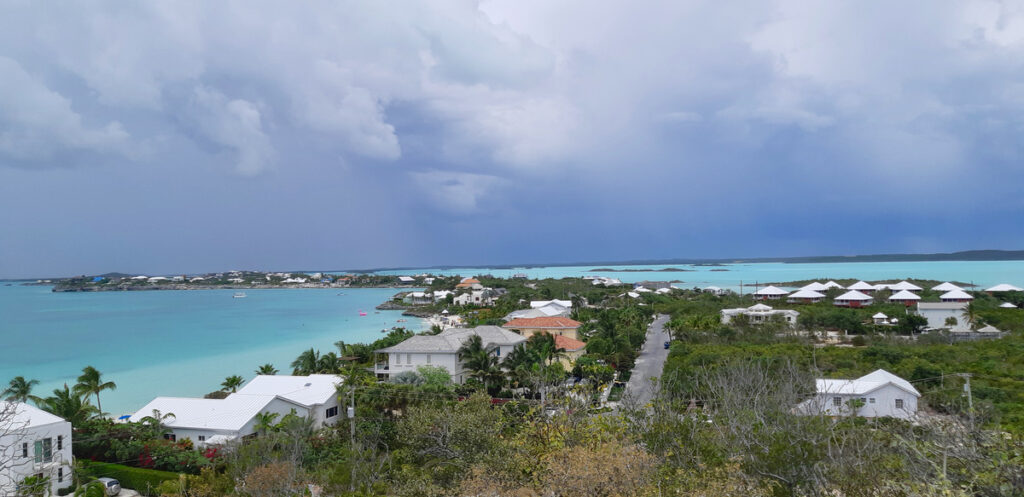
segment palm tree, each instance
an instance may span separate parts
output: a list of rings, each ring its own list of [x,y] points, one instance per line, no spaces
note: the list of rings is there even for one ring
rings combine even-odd
[[[98,408],[90,404],[84,399],[82,395],[73,391],[65,384],[63,389],[57,389],[53,390],[54,396],[45,398],[41,402],[40,407],[44,410],[60,417],[72,423],[72,426],[78,425],[99,413]]]
[[[172,413],[163,413],[157,409],[152,409],[152,415],[141,418],[140,422],[148,425],[152,428],[156,438],[162,436],[168,429],[164,422],[169,419],[173,419],[177,417]]]
[[[241,376],[233,375],[226,378],[224,382],[221,383],[222,391],[229,391],[232,393],[237,393],[237,388],[243,384],[244,380]]]
[[[279,415],[279,413],[263,412],[255,416],[256,423],[255,426],[256,431],[262,435],[266,435],[266,433],[275,427],[274,422]]]
[[[976,331],[978,328],[979,320],[979,316],[977,311],[977,307],[974,302],[970,302],[964,308],[962,316],[968,323],[971,329]]]
[[[14,402],[27,402],[29,399],[38,404],[41,400],[39,397],[31,394],[32,388],[40,382],[34,379],[30,380],[26,380],[23,376],[16,376],[9,382],[9,386],[0,393],[0,397],[6,397],[6,400]]]
[[[545,365],[550,365],[552,361],[561,359],[566,357],[565,349],[557,346],[554,336],[547,333],[537,333],[529,337],[526,343],[527,348],[533,350]]]
[[[98,481],[94,481],[80,487],[74,491],[73,497],[106,497],[106,493],[107,489],[103,483]]]
[[[329,352],[320,357],[315,372],[318,373],[337,373],[341,368],[341,360],[335,352]]]
[[[291,364],[294,375],[307,375],[315,373],[319,365],[320,353],[312,348],[301,353]]]
[[[268,363],[261,366],[255,370],[255,375],[277,375],[278,371],[272,364]]]
[[[492,348],[484,346],[480,335],[473,335],[462,345],[458,351],[459,360],[463,362],[464,367],[472,371],[471,376],[478,378],[489,388],[490,384],[489,382],[501,377],[501,370],[498,366],[498,358],[492,352]]]
[[[87,395],[91,394],[95,395],[97,403],[96,406],[98,411],[102,415],[99,393],[104,390],[115,390],[117,386],[114,382],[102,382],[102,373],[92,366],[87,366],[82,371],[84,373],[77,378],[78,383],[74,386],[74,392],[80,395]]]

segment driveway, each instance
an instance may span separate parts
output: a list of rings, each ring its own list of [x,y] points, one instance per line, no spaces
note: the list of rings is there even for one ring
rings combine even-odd
[[[645,405],[651,401],[654,394],[650,378],[661,376],[669,351],[664,348],[664,342],[669,341],[669,335],[664,328],[669,319],[669,315],[658,315],[654,321],[649,327],[646,338],[626,386],[623,397],[624,401],[634,402],[639,406]]]

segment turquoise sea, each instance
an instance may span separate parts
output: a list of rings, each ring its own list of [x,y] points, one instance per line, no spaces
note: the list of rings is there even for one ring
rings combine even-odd
[[[368,342],[381,336],[380,330],[402,324],[417,331],[424,326],[418,319],[398,324],[399,311],[374,312],[374,307],[394,295],[395,289],[322,289],[250,290],[246,299],[234,299],[232,290],[74,293],[52,293],[49,287],[0,284],[0,382],[4,383],[17,374],[42,381],[36,392],[44,395],[66,382],[73,383],[82,366],[93,365],[118,384],[118,390],[101,394],[105,410],[115,415],[133,412],[157,395],[198,396],[217,389],[227,375],[238,374],[249,380],[257,366],[270,361],[283,372],[289,372],[288,364],[303,350],[313,346],[327,353],[337,340]],[[1024,287],[1024,261],[987,261],[983,262],[922,262],[791,264],[776,263],[732,264],[719,267],[679,265],[537,267],[504,269],[464,268],[443,271],[416,269],[382,272],[386,274],[442,274],[510,276],[520,272],[534,278],[598,275],[618,278],[627,283],[645,280],[682,280],[681,287],[714,285],[737,290],[741,281],[745,284],[831,278],[889,279],[909,277],[967,282],[984,287],[1005,282]],[[596,268],[650,268],[651,272],[590,271]],[[657,272],[664,267],[692,268],[693,272]],[[359,310],[367,311],[369,316],[359,317]]]
[[[445,270],[410,269],[378,272],[384,274],[409,275],[423,273],[469,276],[483,274],[505,277],[524,272],[530,279],[593,276],[613,277],[628,283],[646,280],[662,281],[682,280],[681,287],[706,286],[711,285],[737,290],[741,284],[748,285],[758,282],[782,282],[809,279],[823,279],[854,278],[869,280],[915,278],[972,283],[979,286],[990,286],[1000,283],[1010,283],[1024,287],[1024,261],[943,261],[937,262],[827,263],[740,263],[721,266],[694,266],[683,264],[630,266],[626,265],[524,267],[506,269],[464,268]],[[592,271],[596,269],[639,269],[653,269],[648,272]],[[657,272],[665,267],[692,270],[683,272]]]
[[[403,325],[418,332],[423,328],[421,320],[410,318],[405,323],[399,311],[374,311],[375,306],[388,299],[397,291],[392,289],[272,289],[247,291],[247,298],[233,298],[234,290],[154,291],[79,293],[52,293],[49,286],[24,286],[0,282],[0,380],[4,388],[11,377],[19,375],[40,380],[35,392],[43,397],[66,382],[72,384],[83,366],[92,365],[104,373],[104,378],[117,382],[118,389],[101,393],[103,409],[115,416],[136,411],[155,396],[200,396],[217,389],[226,376],[236,374],[251,379],[257,366],[270,362],[284,373],[290,372],[289,363],[303,350],[314,347],[324,353],[334,350],[334,341],[367,342],[380,338],[382,329]],[[367,316],[359,316],[359,310],[367,311]]]

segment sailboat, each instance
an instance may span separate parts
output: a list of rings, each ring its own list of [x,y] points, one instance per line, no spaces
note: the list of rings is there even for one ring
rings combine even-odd
[[[247,296],[245,292],[236,292],[235,294],[234,292],[233,298],[246,298]]]

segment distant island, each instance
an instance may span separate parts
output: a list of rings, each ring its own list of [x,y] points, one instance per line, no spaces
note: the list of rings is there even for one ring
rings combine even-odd
[[[424,275],[414,277],[404,276],[362,274],[296,273],[247,271],[230,271],[197,275],[151,276],[114,273],[92,276],[82,276],[51,280],[40,280],[26,285],[53,285],[52,292],[150,291],[159,290],[196,290],[227,289],[242,290],[276,288],[411,288],[429,286],[435,279]]]
[[[604,268],[595,268],[588,271],[591,272],[692,272],[695,270],[672,267],[668,268],[657,269],[651,268],[630,268],[626,269]]]

